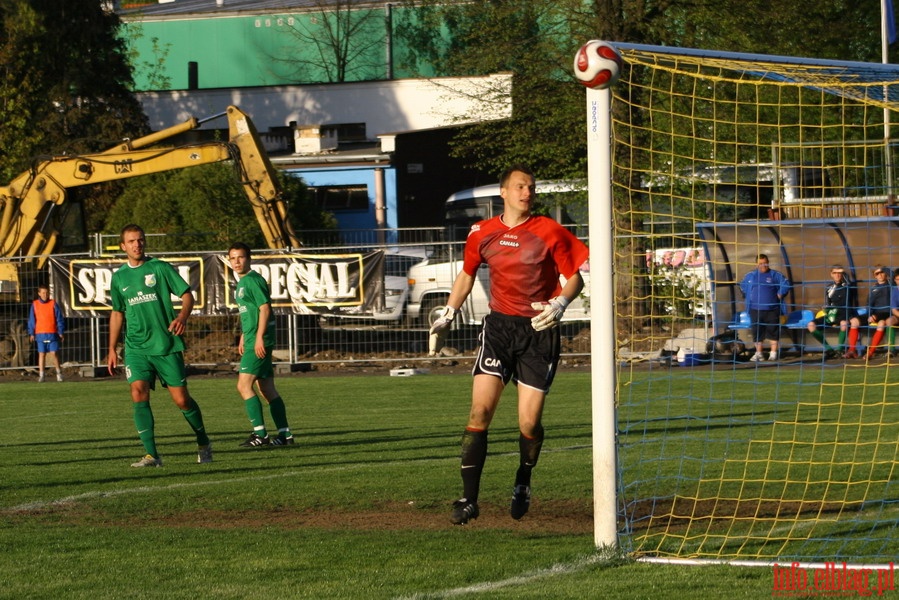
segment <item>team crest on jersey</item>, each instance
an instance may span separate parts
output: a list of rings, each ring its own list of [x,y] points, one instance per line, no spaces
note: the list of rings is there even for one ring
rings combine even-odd
[[[244,296],[244,292],[245,292],[244,288],[240,288],[237,292],[237,297],[242,299]]]
[[[146,287],[155,287],[156,283],[156,278],[155,274],[147,274],[149,275],[145,275],[145,278],[144,283]]]

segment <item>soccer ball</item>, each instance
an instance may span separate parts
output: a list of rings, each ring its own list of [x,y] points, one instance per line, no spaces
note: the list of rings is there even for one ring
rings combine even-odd
[[[592,89],[605,89],[613,85],[619,78],[623,62],[622,58],[616,49],[608,43],[600,40],[591,40],[582,46],[578,51],[574,59],[574,73],[578,81],[585,86]]]

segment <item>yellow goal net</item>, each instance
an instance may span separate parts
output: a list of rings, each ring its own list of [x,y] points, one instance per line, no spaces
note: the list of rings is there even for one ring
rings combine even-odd
[[[886,564],[899,555],[899,361],[888,303],[897,288],[892,276],[899,263],[899,221],[896,217],[896,145],[890,135],[890,116],[899,101],[899,66],[719,52],[613,43],[625,60],[620,81],[611,89],[611,141],[617,384],[618,523],[620,544],[636,556],[763,561],[842,561]],[[765,303],[756,288],[774,285],[758,271],[761,257],[790,283],[775,304]],[[874,291],[883,278],[892,289],[883,294]]]

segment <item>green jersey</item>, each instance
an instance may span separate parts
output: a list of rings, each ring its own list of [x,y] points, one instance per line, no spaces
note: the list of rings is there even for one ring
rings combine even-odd
[[[168,327],[176,315],[171,299],[172,295],[180,297],[191,289],[171,264],[150,257],[141,266],[133,267],[126,263],[113,274],[111,281],[111,301],[113,310],[125,313],[125,352],[151,356],[158,356],[183,351],[185,346],[182,338],[168,331]]]
[[[263,277],[251,269],[247,274],[240,278],[235,290],[235,299],[238,305],[245,347],[250,349],[254,346],[259,324],[259,309],[262,305],[271,303],[270,291],[267,283]],[[268,321],[264,326],[263,340],[265,347],[272,347],[275,343],[275,321],[273,312],[270,312]]]

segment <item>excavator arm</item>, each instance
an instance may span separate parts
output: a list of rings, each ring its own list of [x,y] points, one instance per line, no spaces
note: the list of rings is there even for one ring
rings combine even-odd
[[[201,121],[193,118],[174,126],[138,139],[124,142],[101,153],[53,157],[41,160],[6,186],[0,188],[0,259],[17,256],[32,257],[40,268],[54,250],[59,233],[55,227],[54,213],[65,203],[68,189],[75,187],[230,160],[235,162],[240,183],[251,205],[269,247],[273,249],[302,246],[290,223],[275,173],[252,122],[239,108],[230,105],[226,112]],[[229,140],[225,142],[203,142],[178,146],[162,146],[162,142],[178,134],[197,128],[201,123],[227,115],[229,126]]]

